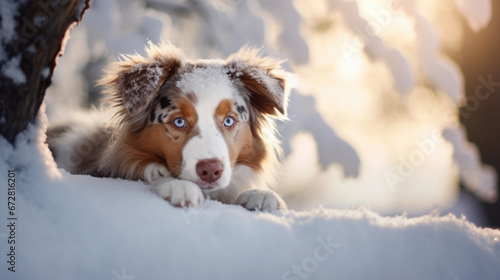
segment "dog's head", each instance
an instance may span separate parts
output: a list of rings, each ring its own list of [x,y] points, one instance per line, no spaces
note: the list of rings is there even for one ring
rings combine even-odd
[[[111,101],[117,106],[125,134],[124,138],[125,152],[133,160],[141,161],[140,168],[151,162],[163,163],[174,177],[194,182],[205,190],[224,188],[229,184],[234,167],[238,165],[247,165],[258,173],[263,168],[263,164],[271,153],[275,152],[270,142],[275,141],[273,127],[270,126],[272,118],[283,118],[286,114],[287,96],[289,92],[288,78],[289,74],[280,69],[280,62],[267,58],[262,58],[257,50],[245,48],[225,60],[212,60],[186,61],[179,50],[169,45],[160,47],[151,44],[147,49],[149,57],[145,58],[137,55],[124,57],[123,61],[117,63],[112,66],[104,83],[111,86]]]

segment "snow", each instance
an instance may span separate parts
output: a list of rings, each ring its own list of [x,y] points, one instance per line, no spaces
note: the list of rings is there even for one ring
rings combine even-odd
[[[224,68],[220,67],[221,61],[206,61],[205,64],[206,67],[200,68],[194,68],[189,72],[181,74],[179,81],[177,81],[176,86],[186,92],[207,93],[215,93],[222,88],[231,88],[233,87],[228,77]]]
[[[267,21],[266,32],[272,34],[272,28],[279,29],[276,35],[276,44],[275,48],[282,50],[284,54],[284,57],[291,59],[296,64],[301,65],[306,64],[309,60],[309,48],[305,39],[303,36],[297,36],[297,32],[301,30],[301,28],[304,24],[302,18],[293,5],[292,6],[288,0],[279,0],[272,1],[260,0],[259,2],[263,11],[261,13],[267,13],[263,20]]]
[[[396,89],[402,94],[406,94],[415,84],[415,76],[407,58],[398,50],[387,46],[384,42],[372,29],[370,23],[359,14],[358,3],[353,1],[330,0],[329,3],[331,9],[339,10],[342,14],[346,25],[351,31],[359,36],[364,42],[367,54],[374,59],[379,59],[385,62],[391,70],[394,77]]]
[[[90,46],[95,46],[104,43],[108,46],[110,54],[116,58],[120,54],[128,54],[137,52],[144,55],[144,46],[148,40],[156,41],[166,36],[170,27],[170,23],[168,15],[145,8],[146,4],[141,1],[128,1],[104,0],[102,1],[94,1],[91,8],[86,12],[84,17],[85,25],[88,30]]]
[[[16,170],[16,273],[9,272],[5,254],[0,269],[1,279],[277,279],[421,279],[496,279],[500,271],[500,230],[478,228],[466,220],[452,215],[440,216],[436,213],[414,218],[402,216],[384,217],[366,208],[328,209],[320,206],[308,211],[292,211],[268,213],[247,211],[241,207],[208,200],[199,208],[183,209],[174,207],[153,193],[150,187],[141,182],[69,174],[56,168],[44,140],[47,121],[42,107],[36,125],[32,125],[16,139],[16,150],[4,139],[0,138],[0,170]],[[0,232],[0,251],[7,252],[7,237],[11,236],[4,227]],[[0,177],[1,182],[7,182],[7,172],[1,172]],[[7,209],[6,200],[1,199],[0,208]],[[8,211],[1,211],[2,220],[6,221]]]
[[[5,63],[1,69],[3,75],[11,79],[14,83],[18,85],[26,83],[26,77],[25,75],[20,68],[21,57],[20,53],[19,55],[13,57],[8,61]]]
[[[265,85],[266,88],[281,102],[283,98],[283,89],[276,80],[276,79],[271,76],[266,70],[262,69],[255,69],[255,71],[251,71],[249,72],[252,77],[257,80],[258,83]]]
[[[141,73],[140,78],[133,78],[126,82],[130,82],[130,87],[126,88],[124,92],[125,107],[132,111],[132,109],[137,107],[144,102],[144,101],[153,91],[159,87],[160,80],[163,73],[163,69],[157,64],[149,64],[145,65],[141,63],[137,63],[127,72],[133,75],[130,77],[137,77],[136,73]]]
[[[469,25],[474,32],[477,32],[486,27],[490,20],[492,15],[491,0],[455,0],[456,5],[467,21]]]
[[[27,51],[32,54],[36,53],[37,50],[35,45],[33,44],[29,45],[26,49],[26,51]]]
[[[419,48],[418,55],[421,61],[422,66],[425,72],[427,77],[436,89],[441,90],[449,96],[455,103],[460,104],[462,103],[465,96],[464,89],[464,79],[458,66],[449,59],[443,56],[440,52],[440,42],[437,34],[432,26],[431,22],[417,12],[415,5],[408,4],[405,10],[415,18],[416,30],[419,36]]]
[[[454,147],[454,157],[459,164],[459,167],[461,171],[461,178],[469,190],[477,196],[484,200],[493,202],[498,199],[496,191],[497,174],[491,166],[482,166],[478,164],[479,152],[476,146],[464,144],[465,143],[464,138],[466,137],[465,128],[461,125],[460,127],[450,128],[443,133],[444,137],[452,143]]]
[[[10,41],[15,34],[16,22],[15,18],[18,14],[19,5],[24,3],[26,1],[6,0],[2,2],[2,8],[0,11],[0,20],[2,33],[0,36],[0,42],[4,39],[4,43]]]
[[[41,74],[42,77],[44,78],[48,78],[50,74],[50,69],[48,67],[44,67],[46,68],[42,69]]]
[[[43,26],[47,23],[48,19],[45,14],[39,15],[41,14],[38,14],[34,16],[33,21],[34,25],[38,27],[42,27]]]

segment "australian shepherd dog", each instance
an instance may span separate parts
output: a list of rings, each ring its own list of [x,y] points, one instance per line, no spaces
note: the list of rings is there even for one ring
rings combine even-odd
[[[137,54],[122,56],[121,60],[110,65],[100,83],[105,87],[107,110],[115,110],[109,121],[82,130],[76,125],[55,127],[48,130],[48,143],[59,166],[71,173],[145,181],[150,184],[158,195],[177,207],[197,207],[208,197],[229,204],[241,205],[250,210],[286,210],[285,202],[268,187],[277,161],[279,147],[275,132],[274,119],[285,119],[291,74],[282,70],[278,61],[262,56],[258,50],[245,48],[223,60],[187,60],[181,50],[169,44],[165,43],[160,45],[149,44],[146,48],[147,58]]]

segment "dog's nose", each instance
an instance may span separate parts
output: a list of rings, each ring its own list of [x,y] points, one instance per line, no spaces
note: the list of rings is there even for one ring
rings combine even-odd
[[[221,162],[219,160],[215,159],[209,159],[205,160],[202,160],[198,162],[196,166],[196,170],[198,175],[203,181],[208,182],[210,183],[218,180],[221,176],[223,172],[223,166]]]

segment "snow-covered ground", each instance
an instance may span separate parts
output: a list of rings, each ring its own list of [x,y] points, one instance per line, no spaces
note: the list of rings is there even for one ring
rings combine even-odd
[[[463,218],[434,214],[415,218],[399,217],[384,217],[366,208],[328,209],[319,206],[309,211],[293,211],[270,213],[247,211],[241,207],[208,200],[200,208],[188,209],[175,208],[152,192],[148,186],[141,182],[67,174],[56,167],[44,142],[47,122],[42,108],[38,121],[18,137],[15,149],[1,138],[0,182],[7,182],[9,177],[7,170],[14,170],[16,183],[14,188],[15,208],[10,216],[6,199],[0,200],[0,206],[3,225],[0,231],[1,279],[104,279],[108,280],[175,279],[497,279],[500,274],[500,231],[477,227]],[[1,196],[6,198],[7,190],[4,186]]]

